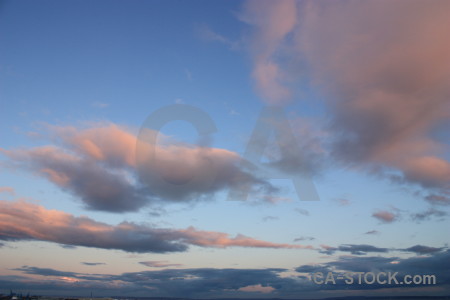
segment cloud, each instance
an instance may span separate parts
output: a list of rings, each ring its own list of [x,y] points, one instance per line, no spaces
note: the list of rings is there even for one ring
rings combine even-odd
[[[44,276],[69,277],[77,277],[78,273],[74,272],[71,272],[61,271],[49,268],[43,268],[27,266],[23,266],[20,268],[16,268],[12,270],[14,270],[23,272],[27,274],[39,275]]]
[[[32,240],[45,241],[68,245],[108,249],[116,249],[130,252],[153,253],[179,252],[186,251],[192,245],[203,247],[225,248],[230,247],[279,248],[298,249],[312,249],[312,246],[273,243],[256,239],[239,234],[233,237],[223,232],[203,231],[190,227],[186,229],[172,229],[156,228],[145,225],[140,225],[130,222],[123,222],[115,226],[93,220],[87,217],[78,217],[56,210],[49,210],[33,203],[0,201],[0,240],[10,241],[25,240]]]
[[[286,202],[292,202],[292,199],[287,197],[274,196],[270,195],[265,195],[261,198],[263,198],[264,203],[277,204],[277,203]]]
[[[196,27],[196,32],[201,39],[208,41],[217,42],[223,44],[229,48],[231,50],[238,50],[241,46],[239,41],[234,41],[229,38],[222,35],[214,31],[208,26],[205,24],[201,24]]]
[[[395,214],[391,212],[387,211],[380,211],[373,213],[371,216],[379,220],[384,223],[391,223],[397,220],[398,218],[399,217]]]
[[[442,195],[431,194],[426,196],[425,199],[426,200],[432,204],[446,206],[450,205],[450,197]]]
[[[16,194],[15,193],[15,190],[11,187],[0,187],[0,193],[8,193],[12,195]]]
[[[285,39],[287,35],[294,27],[297,21],[297,13],[296,2],[292,0],[282,1],[268,1],[246,1],[239,18],[244,22],[250,25],[253,30],[251,37],[249,48],[253,62],[253,67],[252,76],[256,83],[257,90],[266,102],[270,104],[275,104],[286,103],[291,96],[291,93],[284,83],[286,77],[285,73],[276,58],[277,54],[280,50],[280,46]]]
[[[50,127],[58,146],[44,146],[28,149],[0,150],[5,155],[9,158],[11,164],[15,167],[31,171],[46,178],[62,189],[79,197],[87,209],[115,212],[137,211],[142,207],[158,201],[189,201],[213,198],[214,193],[226,189],[237,188],[247,184],[253,193],[263,192],[270,196],[278,190],[267,181],[238,166],[241,159],[238,154],[224,149],[212,148],[177,143],[162,135],[160,138],[164,143],[153,146],[158,159],[139,162],[140,173],[137,169],[136,149],[137,137],[124,128],[113,124],[97,124],[90,128],[80,129],[73,127]],[[149,148],[152,146],[144,143],[145,147]],[[216,173],[210,173],[214,169]],[[155,183],[149,179],[155,179]],[[182,184],[189,182],[187,186]]]
[[[371,235],[375,235],[381,233],[379,231],[375,230],[369,230],[371,231],[367,231],[365,234]]]
[[[407,274],[429,274],[431,273],[436,276],[438,285],[445,285],[450,283],[450,277],[447,270],[447,265],[450,261],[450,251],[449,250],[442,252],[436,252],[428,256],[417,256],[409,258],[387,257],[362,257],[346,256],[341,257],[337,260],[323,264],[319,267],[329,269],[334,268],[334,270],[357,272],[398,272],[398,279]],[[364,285],[368,288],[382,288],[384,285],[377,285],[373,286],[369,285]],[[385,285],[384,287],[389,287]],[[395,285],[390,286],[394,287]]]
[[[441,247],[441,248],[432,247],[421,245],[416,245],[405,249],[401,249],[404,251],[411,252],[413,252],[417,254],[431,254],[442,251],[442,250],[446,248]]]
[[[305,216],[309,216],[310,215],[309,211],[305,209],[295,208],[295,211],[301,215]]]
[[[258,143],[261,148],[265,147],[264,155],[267,160],[266,165],[276,171],[290,175],[301,175],[307,178],[317,176],[327,167],[328,157],[328,153],[325,146],[325,139],[327,135],[312,119],[297,116],[288,118],[282,111],[272,107],[265,110],[270,116],[261,118],[255,128],[260,129],[260,133],[261,141],[252,140],[252,142]],[[272,129],[274,134],[275,139],[267,141],[265,139]],[[256,135],[254,131],[253,135]]]
[[[62,244],[58,246],[60,246],[60,247],[65,249],[69,249],[74,250],[72,249],[77,249],[77,247],[72,245],[66,245]]]
[[[398,183],[413,184],[442,193],[450,192],[450,162],[444,157],[449,145],[437,133],[444,132],[450,119],[450,88],[448,84],[450,77],[450,38],[449,2],[436,0],[431,2],[419,0],[382,1],[352,1],[348,4],[340,1],[325,2],[317,1],[246,1],[239,18],[252,26],[250,53],[254,64],[252,74],[261,95],[269,104],[283,104],[298,90],[306,84],[319,89],[329,116],[329,150],[334,160],[345,166],[356,167],[369,173],[389,178]]]
[[[322,250],[319,250],[319,252],[324,254],[331,255],[338,251],[344,252],[348,252],[354,255],[364,255],[370,252],[382,253],[386,253],[390,250],[386,248],[380,248],[372,245],[362,244],[344,244],[337,247],[333,247],[326,245],[321,245]]]
[[[310,241],[315,240],[315,238],[310,236],[301,236],[303,237],[296,238],[295,237],[294,242],[303,241],[307,241],[305,240]]]
[[[338,250],[344,252],[349,252],[352,254],[357,255],[361,255],[365,254],[369,252],[373,252],[384,253],[388,252],[388,248],[381,248],[370,245],[363,244],[359,245],[350,244],[348,245],[342,245],[338,247]]]
[[[101,265],[105,265],[105,263],[97,262],[81,262],[81,264],[88,266],[94,266]]]
[[[348,163],[364,164],[369,167],[374,165],[399,170],[402,180],[430,188],[448,189],[450,180],[450,163],[437,155],[445,148],[443,144],[432,137],[432,131],[438,130],[445,120],[449,119],[449,89],[447,83],[450,76],[450,40],[441,36],[450,36],[450,22],[447,16],[450,9],[449,3],[442,1],[433,1],[433,6],[426,1],[396,1],[394,5],[387,1],[364,1],[345,5],[340,2],[322,3],[309,1],[302,9],[302,23],[295,34],[300,52],[310,64],[314,78],[328,92],[328,105],[333,111],[332,131],[335,138],[333,149],[336,158]]]
[[[206,298],[210,297],[215,298],[222,295],[239,296],[258,293],[263,294],[271,293],[290,286],[294,286],[295,281],[290,278],[282,278],[277,274],[287,270],[283,269],[214,269],[210,268],[188,269],[169,269],[139,272],[124,273],[116,275],[106,274],[90,274],[62,271],[53,269],[24,266],[15,270],[25,274],[36,275],[45,277],[45,281],[40,281],[34,278],[16,276],[15,278],[0,278],[0,282],[12,287],[28,282],[27,286],[34,290],[44,290],[59,291],[65,289],[66,294],[78,293],[82,290],[95,290],[97,295],[103,295],[123,293],[130,295],[148,295],[149,289],[154,296],[175,297]]]
[[[180,267],[184,265],[182,264],[177,264],[169,263],[166,261],[142,261],[144,262],[139,262],[139,263],[148,267],[157,268],[178,267]]]
[[[257,285],[253,285],[239,288],[238,291],[246,292],[259,293],[270,293],[274,291],[276,289],[270,286],[263,286],[260,284]]]
[[[411,214],[411,218],[415,221],[419,222],[421,221],[428,220],[434,217],[435,218],[442,218],[448,215],[448,213],[447,212],[438,210],[433,208],[429,208],[429,209],[423,212]]]
[[[319,253],[331,255],[338,251],[343,252],[348,252],[354,255],[364,255],[368,253],[387,253],[392,251],[396,251],[411,252],[418,254],[433,254],[441,251],[447,248],[443,247],[438,248],[429,246],[419,245],[412,246],[408,248],[400,249],[390,248],[382,248],[371,245],[365,244],[342,244],[337,247],[333,247],[328,245],[320,245],[321,248],[318,249]]]

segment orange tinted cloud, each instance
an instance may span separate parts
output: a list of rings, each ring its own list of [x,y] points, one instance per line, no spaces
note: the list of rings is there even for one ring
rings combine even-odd
[[[247,183],[254,191],[261,190],[274,191],[275,189],[269,182],[261,179],[237,166],[241,158],[237,153],[223,149],[177,143],[160,134],[160,138],[165,142],[152,145],[143,141],[144,149],[153,149],[156,158],[137,161],[136,156],[137,137],[126,129],[114,124],[101,124],[90,128],[82,129],[71,127],[50,127],[59,146],[50,145],[27,149],[1,150],[15,166],[43,176],[61,188],[81,198],[88,209],[116,212],[135,211],[154,201],[180,201],[199,200],[205,198],[211,199],[215,192]]]
[[[377,166],[377,170],[394,170],[400,182],[416,183],[426,188],[439,188],[441,194],[449,191],[450,164],[442,154],[449,150],[445,140],[437,138],[436,132],[443,131],[450,120],[450,18],[450,1],[401,0],[397,1],[370,0],[366,1],[304,1],[300,2],[280,1],[265,2],[249,1],[244,8],[243,19],[257,28],[250,37],[257,49],[252,52],[255,67],[253,72],[264,94],[272,99],[270,92],[277,94],[291,94],[295,89],[285,90],[290,86],[305,84],[303,75],[308,74],[308,81],[320,90],[330,113],[329,135],[332,139],[331,151],[334,159],[344,163],[367,167]],[[282,87],[283,93],[277,92]]]
[[[385,223],[390,223],[394,222],[397,218],[397,215],[388,211],[379,211],[372,214],[373,217]]]
[[[225,248],[230,247],[283,248],[312,248],[309,246],[305,246],[273,243],[239,235],[231,238],[227,233],[198,230],[192,227],[183,230],[156,228],[127,222],[123,222],[115,226],[93,220],[87,217],[77,217],[61,211],[47,209],[40,205],[24,202],[0,201],[0,240],[35,240],[52,242],[66,245],[81,246],[108,249],[117,249],[130,252],[153,252],[160,253],[169,252],[186,251],[190,245]]]
[[[313,249],[312,246],[308,246],[287,244],[281,244],[268,242],[251,238],[240,234],[233,238],[231,238],[228,234],[217,232],[203,231],[199,231],[192,227],[189,227],[188,229],[180,231],[184,234],[186,241],[190,243],[198,246],[207,247],[215,247],[224,248],[232,246],[246,247],[267,248],[288,248],[309,249]]]
[[[14,195],[15,193],[15,192],[14,188],[10,187],[0,187],[0,193],[8,193]]]
[[[286,36],[294,27],[297,21],[297,9],[295,0],[275,1],[261,0],[263,1],[247,1],[244,7],[244,10],[240,16],[241,20],[252,26],[254,30],[251,40],[250,51],[253,61],[253,68],[252,75],[256,83],[257,90],[265,101],[271,104],[276,104],[285,103],[289,100],[291,93],[284,83],[287,78],[283,69],[279,64],[276,57],[282,43]]]

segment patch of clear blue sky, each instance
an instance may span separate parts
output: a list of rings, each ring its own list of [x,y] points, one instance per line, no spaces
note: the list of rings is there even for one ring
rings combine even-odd
[[[239,8],[236,1],[214,3],[206,1],[187,2],[179,1],[131,1],[124,5],[123,1],[39,1],[4,2],[1,13],[0,32],[3,41],[0,47],[2,87],[0,97],[4,104],[2,131],[10,129],[14,126],[27,126],[27,122],[45,121],[51,123],[67,123],[75,121],[108,119],[115,122],[138,127],[148,114],[161,106],[174,103],[177,98],[188,104],[197,105],[212,115],[215,120],[223,119],[228,131],[234,129],[229,114],[233,111],[247,113],[249,104],[259,105],[252,92],[248,73],[249,63],[242,54],[231,51],[222,45],[202,40],[197,29],[205,24],[227,36],[236,38],[242,24],[232,14]],[[91,105],[95,102],[110,104],[106,113]],[[224,131],[225,126],[217,126]]]

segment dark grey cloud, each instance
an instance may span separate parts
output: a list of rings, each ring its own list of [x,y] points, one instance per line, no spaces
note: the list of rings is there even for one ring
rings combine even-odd
[[[443,211],[434,208],[430,208],[425,211],[411,214],[411,217],[413,221],[419,222],[432,219],[434,218],[441,219],[447,216],[448,214],[447,212]]]
[[[315,240],[315,238],[310,236],[302,236],[297,238],[296,239],[295,237],[294,242],[303,241],[310,241]]]
[[[3,151],[12,161],[16,167],[32,171],[43,176],[64,190],[80,198],[86,208],[94,210],[99,210],[113,212],[135,211],[147,203],[147,199],[145,193],[145,189],[131,183],[125,171],[121,172],[107,167],[103,164],[99,163],[94,160],[78,156],[62,148],[52,147],[42,147],[29,150]]]
[[[97,295],[113,295],[144,296],[150,289],[154,297],[211,298],[245,298],[250,295],[260,298],[284,298],[320,295],[325,298],[331,295],[348,296],[354,296],[356,291],[360,291],[366,296],[370,294],[364,290],[379,290],[388,296],[399,295],[433,295],[449,291],[450,279],[448,268],[450,261],[450,250],[431,253],[426,256],[418,256],[407,258],[372,256],[368,257],[358,256],[342,256],[335,260],[315,265],[309,264],[298,266],[295,271],[303,274],[293,277],[280,275],[291,270],[281,268],[259,269],[219,269],[209,268],[187,269],[170,269],[124,273],[116,275],[108,274],[90,274],[62,271],[53,269],[24,266],[15,270],[26,274],[43,276],[46,280],[30,279],[24,276],[0,276],[0,285],[14,288],[26,282],[26,286],[33,290],[43,291],[45,288],[59,291],[66,287],[66,294],[94,290]],[[396,285],[347,285],[338,280],[336,284],[323,285],[313,284],[305,274],[309,275],[316,272],[332,272],[336,274],[346,272],[398,272],[398,279],[407,274],[413,275],[420,274],[433,274],[438,278],[436,286],[423,286],[415,285],[407,287]],[[270,289],[270,293],[249,293],[244,290],[249,287]],[[72,279],[71,284],[67,284],[66,278]],[[78,281],[74,285],[73,280]]]
[[[92,266],[105,265],[105,263],[99,262],[81,262],[81,264],[88,266]]]
[[[60,244],[59,246],[65,249],[77,249],[77,247],[72,245],[68,245]]]
[[[403,251],[412,252],[419,254],[431,254],[442,251],[442,250],[446,248],[441,247],[439,248],[421,245],[417,245],[404,249],[402,249]]]
[[[138,263],[146,266],[154,268],[161,268],[176,267],[180,267],[184,264],[170,263],[166,261],[143,261]]]
[[[364,244],[357,245],[351,244],[347,245],[342,245],[338,247],[338,250],[344,252],[350,252],[351,254],[358,255],[362,255],[371,252],[385,253],[389,251],[387,248],[381,248],[370,245]]]
[[[348,252],[354,255],[362,255],[366,254],[370,252],[382,253],[386,253],[389,252],[389,248],[382,248],[371,245],[363,244],[344,244],[337,247],[322,246],[322,249],[318,252],[329,255],[333,254],[337,251],[346,252]]]
[[[43,268],[28,266],[21,266],[23,267],[13,269],[11,270],[20,271],[26,274],[30,274],[37,275],[46,276],[67,277],[76,277],[80,274],[79,273],[73,272],[59,271],[54,269],[48,268]]]
[[[364,233],[370,235],[375,235],[381,233],[379,231],[375,230],[371,230]]]
[[[393,273],[397,272],[397,278],[400,282],[405,275],[432,275],[436,276],[436,285],[426,287],[429,292],[435,287],[437,291],[442,289],[447,290],[450,283],[450,275],[448,272],[448,266],[450,262],[450,250],[436,252],[435,251],[426,256],[416,256],[409,258],[370,256],[342,256],[333,261],[316,265],[304,265],[297,267],[295,271],[308,273],[321,272],[326,275],[329,272],[337,273],[354,272],[389,272]],[[397,288],[400,286],[393,284],[381,285],[376,283],[371,285],[360,285],[352,286],[351,289],[384,289]],[[329,285],[325,288],[334,289],[349,289],[348,285],[338,281],[336,285]],[[416,293],[419,289],[420,285],[415,285]],[[399,285],[403,288],[406,287]]]
[[[386,253],[394,251],[399,251],[410,252],[418,254],[432,254],[447,249],[444,247],[434,247],[422,245],[418,245],[412,246],[408,248],[399,249],[393,248],[385,248],[377,247],[372,245],[364,244],[345,244],[334,247],[323,245],[321,247],[318,251],[323,254],[331,255],[336,253],[337,251],[342,252],[348,252],[351,254],[360,256],[369,253]]]
[[[235,296],[243,296],[249,294],[239,289],[261,285],[274,291],[273,295],[277,295],[279,290],[292,288],[297,281],[290,278],[280,278],[279,273],[288,270],[284,269],[217,269],[207,268],[195,269],[168,269],[152,271],[125,273],[117,275],[101,274],[88,274],[62,271],[51,269],[23,266],[25,267],[15,269],[25,274],[40,275],[47,278],[39,283],[44,287],[52,287],[57,290],[67,286],[63,280],[57,278],[71,278],[78,281],[76,285],[72,284],[68,291],[76,288],[87,291],[93,287],[99,287],[93,291],[100,290],[96,293],[106,290],[109,295],[128,292],[128,296],[145,292],[148,296],[148,290],[152,290],[152,295],[170,297],[200,297]],[[17,277],[16,280],[27,280],[22,277]],[[121,282],[120,286],[109,282]],[[53,283],[49,277],[53,278]],[[36,286],[40,285],[36,281]],[[33,281],[30,285],[33,287]],[[256,293],[262,295],[263,293]]]

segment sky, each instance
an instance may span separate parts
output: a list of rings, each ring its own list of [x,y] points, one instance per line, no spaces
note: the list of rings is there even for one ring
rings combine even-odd
[[[358,296],[450,295],[449,249],[450,208],[450,84],[450,2],[437,0],[300,1],[280,0],[227,1],[19,0],[0,2],[0,293],[18,292],[45,295],[116,297],[260,298],[315,298]],[[396,272],[400,275],[435,275],[437,284],[347,284],[339,279],[335,284],[318,284],[311,279],[316,272],[338,274],[353,272]]]

